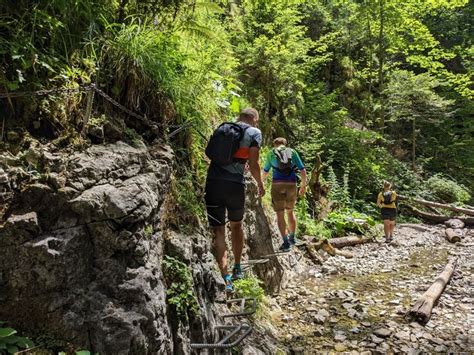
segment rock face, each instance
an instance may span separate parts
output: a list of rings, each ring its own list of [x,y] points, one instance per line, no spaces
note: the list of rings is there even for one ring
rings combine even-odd
[[[211,331],[216,324],[213,300],[218,290],[213,258],[209,250],[208,240],[200,235],[184,236],[166,230],[166,214],[173,169],[173,153],[169,147],[162,145],[133,147],[121,142],[112,144],[93,146],[83,152],[59,155],[45,150],[33,150],[28,158],[44,172],[39,177],[6,163],[14,160],[14,156],[3,156],[0,160],[0,192],[9,198],[0,215],[0,318],[24,330],[40,330],[100,354],[172,354],[189,353],[189,333],[193,342],[213,342],[214,335]],[[194,281],[194,293],[200,305],[200,313],[190,321],[178,319],[166,301],[167,284],[162,271],[162,259],[164,254],[175,256],[190,267]],[[28,175],[32,179],[25,184]]]

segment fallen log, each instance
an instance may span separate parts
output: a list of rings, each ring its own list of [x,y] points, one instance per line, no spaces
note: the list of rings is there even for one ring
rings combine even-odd
[[[459,242],[461,241],[461,237],[457,234],[455,230],[450,228],[447,228],[445,231],[445,237],[449,242],[454,243]]]
[[[403,224],[398,224],[398,228],[410,228],[415,230],[419,232],[431,232],[431,230],[429,227],[418,224],[410,223],[401,223]]]
[[[317,264],[323,264],[325,260],[324,259],[319,253],[314,246],[308,244],[305,246],[308,253],[313,262]]]
[[[452,276],[456,266],[457,260],[455,259],[448,263],[441,274],[437,278],[434,282],[415,304],[409,312],[409,316],[413,318],[416,321],[421,324],[426,324],[429,320],[431,316],[432,310],[434,306],[440,297],[446,286]]]
[[[354,256],[354,254],[349,252],[345,250],[343,250],[335,249],[336,255],[338,255],[342,256],[346,258],[353,258]]]
[[[339,249],[348,246],[352,246],[371,242],[374,240],[371,238],[352,236],[348,236],[350,237],[343,237],[330,239],[329,241],[332,246]]]
[[[465,225],[474,225],[474,217],[460,217],[444,216],[426,212],[420,210],[414,207],[408,205],[406,206],[410,211],[412,215],[419,217],[427,221],[437,223],[443,223],[451,219],[458,219],[462,221]]]
[[[352,246],[372,242],[375,240],[371,238],[352,236],[346,237],[334,238],[327,240],[326,239],[322,240],[317,240],[314,236],[302,236],[302,239],[306,241],[308,245],[312,245],[318,250],[322,249],[332,256],[336,255],[336,252],[334,248],[342,248],[346,246]]]
[[[472,209],[464,208],[455,206],[448,204],[444,204],[425,200],[421,199],[414,198],[401,195],[398,195],[398,199],[403,202],[403,200],[413,202],[426,206],[439,208],[446,209],[463,214],[470,216],[474,216],[474,210]]]

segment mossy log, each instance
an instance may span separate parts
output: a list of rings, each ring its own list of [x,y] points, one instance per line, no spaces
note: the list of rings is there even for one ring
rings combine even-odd
[[[449,228],[448,227],[445,231],[445,237],[449,242],[453,243],[460,242],[461,240],[461,238],[456,231],[456,230]]]
[[[373,240],[372,238],[362,237],[352,236],[348,236],[350,237],[343,237],[330,239],[329,241],[332,246],[339,249],[347,246],[351,246],[372,242]]]
[[[421,324],[426,324],[429,320],[431,316],[432,310],[434,306],[440,297],[445,288],[452,276],[454,272],[456,265],[457,261],[452,259],[446,266],[444,270],[437,278],[434,282],[429,288],[420,298],[415,304],[409,312],[409,316]]]
[[[402,195],[398,195],[399,200],[402,200],[415,203],[426,206],[431,207],[446,209],[463,214],[470,216],[474,216],[474,210],[472,209],[454,206],[450,204],[444,204],[426,200],[408,197]]]
[[[451,219],[458,219],[465,223],[465,225],[474,225],[474,217],[462,217],[444,216],[426,212],[420,210],[412,206],[408,205],[407,206],[412,215],[419,217],[429,222],[436,223],[443,223]]]

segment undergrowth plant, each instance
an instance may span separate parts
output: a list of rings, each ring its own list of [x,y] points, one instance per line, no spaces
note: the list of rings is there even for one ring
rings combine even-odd
[[[184,263],[173,257],[165,255],[162,262],[163,272],[167,286],[167,303],[173,307],[178,317],[187,320],[191,316],[199,313],[199,308],[197,300],[193,290],[192,274],[188,266]]]
[[[370,216],[350,209],[343,209],[339,210],[333,211],[325,218],[325,222],[331,230],[333,237],[339,237],[343,236],[346,232],[355,232],[359,234],[363,234],[365,232],[373,226],[377,224],[376,220]]]
[[[0,354],[14,354],[20,351],[20,349],[28,349],[33,347],[34,345],[32,341],[25,337],[18,336],[16,330],[8,327],[4,327],[4,322],[0,322]]]
[[[257,303],[257,310],[256,312],[258,316],[261,311],[265,301],[265,295],[264,290],[262,287],[263,282],[254,276],[248,276],[243,279],[237,280],[234,282],[235,294],[237,298],[254,298]]]

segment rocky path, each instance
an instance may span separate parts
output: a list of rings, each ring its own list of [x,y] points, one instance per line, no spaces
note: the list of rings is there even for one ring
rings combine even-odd
[[[474,239],[472,234],[465,237],[462,243],[450,244],[442,236],[442,228],[432,227],[420,229],[412,226],[403,226],[396,229],[396,242],[392,244],[374,243],[348,248],[356,256],[351,260],[339,256],[331,257],[321,266],[308,266],[291,279],[286,289],[271,300],[273,332],[292,353],[307,354],[326,352],[381,353],[438,353],[455,352],[474,353],[474,286],[473,281],[474,257]],[[458,257],[458,268],[434,310],[431,319],[425,327],[411,321],[404,316],[416,300],[431,284],[451,257]]]

